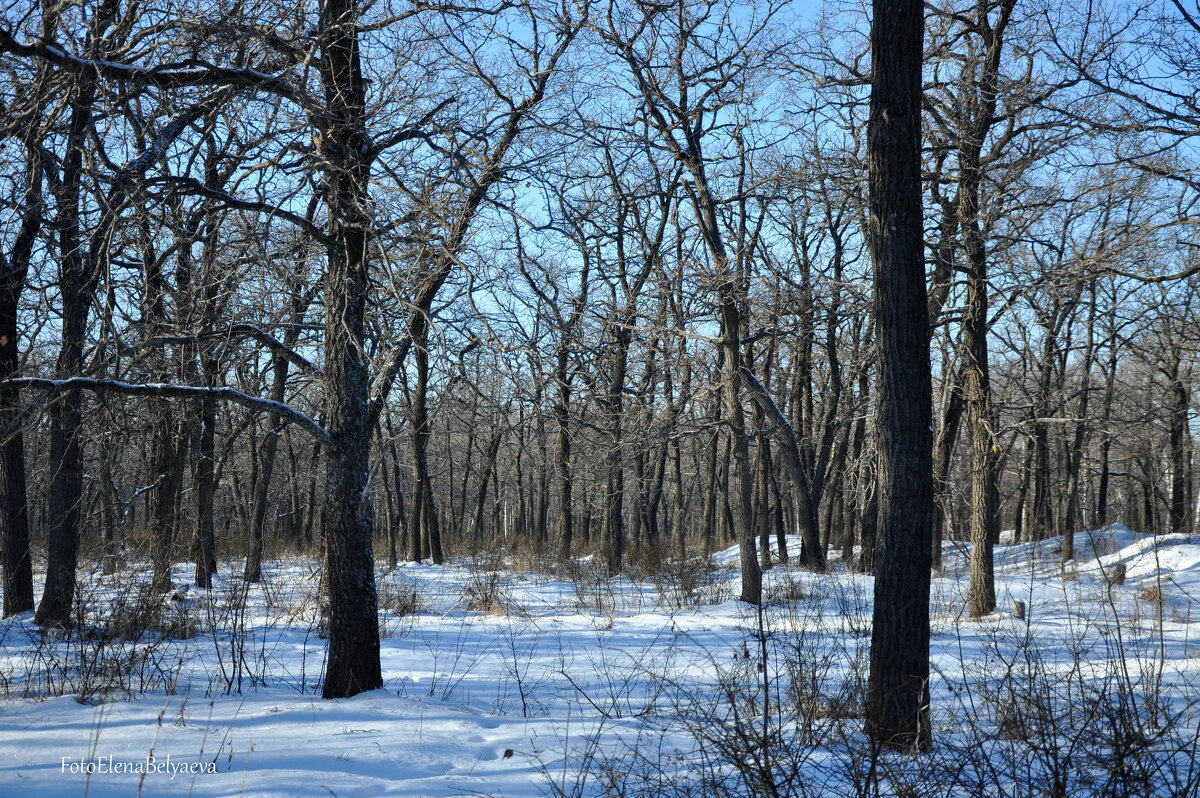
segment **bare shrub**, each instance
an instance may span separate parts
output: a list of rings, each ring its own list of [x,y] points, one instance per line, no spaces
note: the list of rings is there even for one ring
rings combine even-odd
[[[1165,603],[1166,598],[1163,590],[1161,584],[1145,584],[1138,589],[1137,598],[1144,601],[1161,605]]]
[[[577,607],[582,610],[603,614],[610,614],[616,609],[617,597],[611,581],[600,559],[594,558],[571,559],[561,565],[560,572],[562,577],[571,583],[575,594]]]
[[[480,612],[498,616],[506,616],[512,609],[512,601],[508,586],[508,576],[497,567],[480,569],[473,568],[467,584],[463,590],[462,599],[463,606],[470,612]]]
[[[770,605],[791,604],[803,600],[806,596],[805,588],[801,580],[794,575],[789,573],[781,579],[772,581],[765,590],[764,597],[764,602]]]

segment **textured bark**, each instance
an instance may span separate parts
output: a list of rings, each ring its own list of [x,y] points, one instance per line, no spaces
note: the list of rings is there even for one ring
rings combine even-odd
[[[610,576],[619,573],[623,561],[626,535],[624,513],[625,478],[622,451],[624,424],[624,409],[623,394],[628,362],[628,354],[631,337],[627,324],[622,323],[625,319],[618,319],[614,325],[613,352],[612,356],[611,375],[603,401],[607,416],[607,449],[605,458],[606,488],[604,499],[604,520],[603,535],[606,570]]]
[[[1087,422],[1076,423],[1072,442],[1067,454],[1067,465],[1068,483],[1066,508],[1064,514],[1063,547],[1063,563],[1067,562],[1073,557],[1074,537],[1077,528],[1083,520],[1080,513],[1083,458],[1088,438]],[[1077,416],[1082,419],[1088,419],[1091,389],[1091,371],[1095,356],[1096,345],[1095,341],[1096,303],[1094,281],[1091,286],[1086,338],[1081,369],[1081,376]]]
[[[34,599],[29,537],[24,438],[22,429],[20,388],[11,386],[0,387],[0,468],[4,472],[0,476],[0,521],[3,544],[3,617],[34,609]],[[26,144],[28,163],[22,220],[9,257],[0,254],[0,382],[16,374],[19,362],[19,343],[18,308],[25,284],[34,243],[42,224],[43,207],[41,190],[42,172],[35,142],[28,140]]]
[[[1190,402],[1189,392],[1181,376],[1180,355],[1176,352],[1172,358],[1168,377],[1170,381],[1168,391],[1169,439],[1171,474],[1171,489],[1169,515],[1171,534],[1185,534],[1191,531],[1190,513],[1191,507],[1188,497],[1190,448],[1190,434],[1188,430],[1188,418]]]
[[[210,397],[199,402],[199,428],[197,433],[194,484],[196,498],[195,567],[193,583],[200,588],[211,588],[213,576],[217,570],[213,505],[216,489],[215,446],[216,404]]]
[[[802,552],[801,563],[817,571],[825,570],[826,562],[820,540],[820,528],[817,503],[812,498],[814,491],[803,458],[802,448],[790,422],[755,375],[746,370],[743,381],[750,396],[756,404],[777,427],[782,435],[782,454],[793,489],[796,506],[797,523],[802,539]]]
[[[410,560],[420,563],[427,555],[440,564],[443,558],[428,464],[428,449],[431,432],[431,424],[428,407],[429,361],[429,320],[426,309],[414,313],[410,323],[409,331],[416,367],[416,382],[412,394],[411,421],[412,431],[411,440],[413,464],[414,498],[410,528]]]
[[[988,261],[981,219],[980,193],[983,180],[981,156],[985,139],[995,120],[1004,32],[1011,18],[1015,0],[999,0],[994,21],[989,16],[988,0],[978,0],[974,13],[974,26],[984,43],[983,61],[965,68],[974,78],[960,86],[965,120],[959,132],[957,210],[961,241],[968,271],[966,307],[963,320],[964,397],[967,426],[971,434],[970,467],[970,536],[972,545],[967,607],[972,618],[986,615],[996,607],[993,548],[998,536],[998,443],[992,424],[991,390],[988,357]]]
[[[270,499],[270,490],[280,433],[281,416],[277,413],[268,413],[266,420],[267,433],[258,452],[259,458],[252,509],[246,561],[244,565],[244,580],[253,584],[262,580],[262,561],[265,545],[267,507]],[[273,359],[273,368],[271,399],[278,402],[284,401],[289,368],[288,360],[276,354]]]
[[[27,504],[24,441],[21,429],[19,388],[6,387],[0,390],[0,433],[5,437],[0,449],[0,467],[3,471],[0,487],[3,491],[3,505],[0,509],[0,521],[3,525],[4,596],[3,617],[34,609],[34,604]],[[6,285],[0,288],[0,379],[6,378],[16,370],[18,335],[16,320],[16,297],[21,289],[14,291]],[[10,269],[0,264],[5,282],[12,278]]]
[[[941,548],[947,521],[950,516],[952,497],[949,477],[954,444],[957,438],[964,407],[961,385],[962,376],[961,372],[953,377],[946,390],[945,406],[942,415],[942,422],[936,434],[934,446],[934,468],[935,501],[933,512],[932,549],[933,567],[939,567],[941,563]]]
[[[68,390],[56,401],[51,410],[50,449],[50,484],[48,489],[47,570],[43,593],[34,618],[42,626],[69,627],[72,620],[79,538],[80,503],[83,483],[80,432],[82,416],[82,398],[79,390]],[[91,273],[81,243],[79,211],[82,195],[82,159],[95,91],[94,81],[85,78],[74,88],[66,146],[59,186],[55,193],[58,214],[55,220],[60,254],[59,281],[62,309],[61,341],[56,367],[58,376],[72,376],[82,374],[83,353],[90,302],[88,289]]]
[[[323,691],[324,698],[347,697],[382,686],[372,536],[373,529],[368,466],[372,431],[368,414],[369,385],[364,347],[364,304],[369,287],[368,268],[369,139],[365,130],[365,83],[360,64],[357,38],[359,10],[354,0],[324,0],[318,25],[321,54],[319,64],[329,122],[322,138],[321,156],[325,159],[330,243],[327,249],[328,269],[325,282],[325,423],[330,441],[326,462],[326,490],[322,511],[322,529],[326,539],[330,637]]]
[[[987,361],[986,324],[987,302],[986,278],[978,279],[973,277],[968,280],[967,314],[964,325],[964,348],[968,363],[964,376],[964,393],[967,424],[971,434],[969,490],[970,494],[969,524],[971,547],[968,606],[970,617],[981,617],[991,612],[996,606],[993,549],[997,536],[996,441],[991,422],[991,391]]]
[[[149,526],[153,572],[151,590],[163,593],[172,591],[171,571],[180,491],[183,475],[183,430],[169,404],[164,400],[151,405],[157,407],[152,449],[152,478],[156,483],[150,497]]]
[[[925,288],[921,209],[920,161],[923,6],[919,0],[874,0],[871,36],[873,80],[868,138],[870,206],[869,243],[873,259],[878,362],[877,427],[880,473],[874,616],[865,715],[866,732],[878,744],[897,749],[924,749],[930,745],[929,710],[929,603],[932,493],[931,388],[927,296]]]
[[[574,536],[573,499],[573,483],[571,472],[572,444],[569,425],[569,415],[572,390],[568,368],[569,351],[564,340],[560,345],[556,358],[555,378],[558,389],[554,406],[557,440],[556,477],[559,506],[559,525],[557,533],[559,559],[566,561],[570,556]]]

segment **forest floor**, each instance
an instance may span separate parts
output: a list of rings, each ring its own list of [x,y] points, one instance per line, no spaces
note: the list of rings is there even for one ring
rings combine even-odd
[[[872,579],[837,567],[827,575],[779,565],[768,572],[763,610],[737,602],[736,550],[722,551],[707,562],[667,562],[638,578],[603,579],[586,559],[552,576],[498,557],[434,566],[405,565],[380,574],[383,688],[348,700],[322,701],[318,695],[325,645],[320,627],[319,574],[311,561],[272,562],[263,583],[246,587],[227,563],[213,591],[191,590],[177,602],[150,597],[130,574],[83,574],[84,635],[42,634],[26,614],[0,623],[0,795],[192,796],[885,795],[1194,795],[1200,786],[1197,715],[1200,701],[1200,538],[1140,535],[1118,526],[1076,536],[1076,561],[1061,569],[1061,540],[996,547],[998,612],[980,621],[965,617],[966,547],[948,542],[932,594],[932,753],[917,755],[873,751],[860,730],[872,611]],[[1027,622],[1012,616],[1014,599],[1026,603]],[[1120,564],[1125,583],[1111,586]]]

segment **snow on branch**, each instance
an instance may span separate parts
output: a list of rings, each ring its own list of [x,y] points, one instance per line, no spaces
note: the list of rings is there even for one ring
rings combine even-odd
[[[770,393],[751,369],[742,366],[740,370],[741,376],[751,398],[766,415],[770,417],[783,433],[785,445],[784,450],[789,467],[793,472],[802,488],[811,494],[811,479],[801,457],[798,439],[795,430],[787,417],[779,407]]]
[[[315,419],[285,403],[251,395],[228,387],[207,387],[160,383],[130,383],[118,380],[77,377],[66,379],[55,379],[35,377],[14,377],[0,384],[34,389],[56,394],[74,390],[85,390],[97,393],[112,393],[139,396],[194,399],[211,398],[226,400],[253,410],[262,410],[276,413],[307,431],[323,446],[328,447],[331,442],[329,435]]]
[[[228,68],[194,60],[178,64],[170,64],[151,67],[141,67],[103,59],[87,59],[72,54],[56,44],[42,40],[31,43],[23,43],[14,38],[11,31],[0,27],[0,51],[24,57],[37,57],[75,74],[94,74],[117,80],[166,88],[197,86],[233,86],[258,90],[293,100],[303,107],[311,107],[315,105],[301,89],[279,76],[249,68]]]
[[[189,343],[215,338],[228,339],[239,337],[247,337],[253,339],[298,367],[310,375],[319,378],[323,376],[323,371],[298,352],[285,344],[263,329],[254,325],[242,323],[221,329],[192,334],[154,337],[146,342],[146,346]]]
[[[270,217],[276,217],[290,222],[301,228],[315,239],[323,244],[329,244],[332,240],[320,227],[307,218],[265,202],[242,199],[223,191],[210,187],[191,177],[171,175],[153,179],[147,182],[148,185],[164,185],[171,190],[178,190],[189,194],[214,200],[231,209],[244,210],[262,213]]]

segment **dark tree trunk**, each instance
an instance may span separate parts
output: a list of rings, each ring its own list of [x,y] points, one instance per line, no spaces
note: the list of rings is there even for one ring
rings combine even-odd
[[[0,390],[0,435],[4,435],[4,442],[0,448],[0,466],[3,470],[3,479],[0,488],[4,490],[0,521],[3,525],[4,590],[3,617],[34,609],[34,604],[27,506],[24,440],[20,415],[20,392],[18,388],[6,387]],[[18,276],[8,264],[0,263],[4,285],[0,286],[0,381],[16,373],[18,361],[17,299],[24,281],[23,274]]]
[[[988,364],[987,327],[987,277],[980,271],[969,277],[966,317],[964,321],[964,356],[967,360],[964,376],[964,401],[970,437],[970,513],[969,522],[971,546],[968,604],[971,617],[981,617],[991,612],[996,606],[994,579],[993,548],[996,538],[997,512],[996,458],[998,447],[993,430],[991,414],[991,393]],[[982,239],[968,242],[966,248],[974,269],[983,269]],[[977,257],[970,257],[973,250]]]
[[[968,607],[971,617],[981,617],[996,608],[993,549],[998,536],[998,443],[994,430],[988,355],[988,319],[989,297],[988,267],[980,198],[983,181],[983,147],[989,131],[997,121],[997,104],[1004,37],[1016,0],[998,0],[994,19],[989,18],[992,8],[985,2],[976,3],[974,26],[984,45],[980,61],[963,70],[971,77],[960,86],[960,98],[964,106],[964,120],[959,131],[957,145],[959,170],[957,204],[960,234],[968,273],[966,307],[963,322],[964,398],[968,427],[971,435],[970,468],[971,509],[970,514],[971,555]]]
[[[280,433],[281,416],[276,413],[268,413],[266,420],[267,433],[258,452],[258,464],[252,508],[246,561],[244,567],[244,580],[255,584],[262,580],[262,563],[265,547],[267,510],[271,495],[270,489]],[[284,401],[289,368],[289,362],[283,356],[274,356],[272,366],[272,381],[271,398],[279,403]]]
[[[744,381],[751,397],[759,408],[771,419],[782,434],[782,453],[793,488],[796,504],[797,521],[802,540],[800,563],[818,571],[823,571],[827,564],[821,541],[817,502],[813,498],[815,492],[804,464],[802,450],[795,431],[786,416],[779,408],[757,377],[747,370],[744,374]]]
[[[180,424],[175,420],[170,403],[165,400],[152,404],[158,406],[152,450],[152,477],[156,482],[151,497],[151,507],[149,515],[153,572],[151,590],[162,593],[172,591],[171,573],[179,496],[183,475],[183,450]]]
[[[1081,521],[1081,488],[1084,450],[1087,445],[1091,386],[1091,371],[1095,353],[1095,325],[1096,307],[1095,285],[1093,281],[1090,288],[1090,298],[1087,325],[1087,334],[1081,367],[1081,381],[1077,417],[1085,420],[1076,424],[1072,441],[1067,454],[1067,471],[1068,479],[1067,500],[1064,517],[1062,562],[1066,563],[1073,558],[1074,536]]]
[[[557,438],[557,449],[556,470],[559,507],[558,550],[559,559],[565,561],[570,558],[574,534],[573,503],[573,489],[571,473],[572,446],[569,424],[569,415],[572,390],[568,372],[569,352],[564,342],[560,347],[556,357],[555,378],[557,389],[554,410]]]
[[[1031,513],[1030,540],[1042,540],[1054,533],[1051,487],[1051,463],[1049,430],[1046,423],[1037,419],[1049,417],[1052,411],[1051,388],[1053,373],[1054,348],[1056,336],[1047,331],[1039,372],[1038,389],[1038,402],[1033,423],[1033,472],[1031,476],[1033,487],[1033,501]]]
[[[82,398],[79,390],[69,390],[54,402],[51,412],[50,449],[50,484],[48,489],[47,572],[42,598],[34,618],[39,625],[65,628],[71,625],[74,599],[79,538],[79,517],[83,483],[81,430]],[[90,302],[89,287],[91,271],[82,247],[79,212],[82,195],[82,159],[95,91],[94,81],[85,79],[74,91],[61,180],[56,195],[58,215],[55,221],[59,243],[59,284],[62,306],[61,341],[56,370],[60,377],[82,375],[83,353]]]
[[[1023,463],[1018,478],[1018,488],[1013,515],[1014,543],[1024,542],[1025,530],[1025,519],[1032,461],[1032,441],[1026,436],[1024,450]]]
[[[0,467],[3,471],[0,487],[3,497],[0,515],[3,544],[3,617],[32,610],[34,605],[26,484],[25,452],[19,387],[3,387],[0,392]],[[0,382],[17,374],[20,339],[18,324],[19,301],[25,285],[33,245],[42,224],[42,213],[40,156],[35,142],[27,141],[26,152],[29,159],[22,219],[10,256],[6,259],[0,252]]]
[[[1102,527],[1109,523],[1108,501],[1110,485],[1110,455],[1112,436],[1109,427],[1112,417],[1112,408],[1115,391],[1118,352],[1115,340],[1111,343],[1105,375],[1105,386],[1102,405],[1101,422],[1102,426],[1099,456],[1099,477],[1096,500],[1096,523]]]
[[[212,587],[212,577],[217,572],[213,504],[216,491],[215,446],[216,402],[207,398],[199,402],[199,428],[196,441],[197,455],[194,479],[195,483],[196,501],[195,564],[194,584],[198,587],[207,589]]]
[[[708,431],[708,442],[706,448],[706,458],[703,473],[706,477],[703,496],[703,512],[701,526],[702,555],[707,558],[712,552],[714,539],[717,532],[717,510],[720,490],[718,475],[720,438],[719,413],[714,411],[713,428]]]
[[[731,479],[736,474],[736,486],[731,484],[726,487],[737,503],[735,512],[732,506],[732,531],[737,537],[742,587],[739,600],[751,604],[760,604],[762,599],[762,572],[756,552],[756,532],[752,524],[752,500],[753,482],[750,470],[748,437],[740,394],[743,380],[743,371],[741,361],[741,331],[743,325],[735,274],[724,274],[719,293],[719,314],[721,322],[721,351],[724,370],[722,382],[725,421],[731,437]]]
[[[941,423],[936,436],[934,446],[935,480],[935,501],[933,513],[932,551],[933,565],[937,568],[941,563],[941,548],[945,535],[946,523],[951,514],[952,496],[949,477],[952,460],[952,454],[963,414],[964,405],[960,375],[952,375]]]
[[[1171,471],[1171,489],[1169,515],[1171,534],[1185,534],[1191,531],[1190,514],[1191,508],[1188,498],[1189,468],[1188,470],[1190,436],[1188,431],[1189,393],[1181,377],[1180,355],[1176,353],[1172,356],[1171,368],[1168,374],[1170,380],[1168,392],[1169,436]]]
[[[927,295],[924,276],[920,165],[923,4],[917,0],[874,0],[871,35],[873,80],[868,138],[870,209],[869,243],[873,258],[878,362],[877,427],[880,470],[879,526],[876,559],[875,601],[865,719],[867,734],[883,746],[900,749],[925,749],[932,743],[929,722],[929,607],[932,494],[931,386]]]
[[[624,411],[623,395],[628,364],[628,354],[631,341],[631,334],[624,318],[619,318],[614,325],[611,373],[604,399],[604,405],[607,412],[608,434],[606,458],[606,488],[604,510],[604,540],[606,568],[609,575],[618,574],[622,566],[626,536],[624,514],[625,477],[622,451]]]
[[[483,535],[484,517],[490,477],[493,471],[503,436],[504,430],[501,428],[496,431],[486,448],[475,507],[475,513],[472,528],[472,541],[477,548],[484,546],[486,542]]]
[[[444,561],[428,463],[428,447],[432,432],[428,406],[429,366],[429,319],[424,310],[416,310],[410,322],[410,338],[413,342],[413,351],[416,367],[416,383],[413,390],[411,414],[414,497],[410,530],[410,560],[420,563],[427,555],[439,564]]]
[[[382,686],[372,534],[373,527],[369,488],[369,460],[372,431],[368,413],[369,381],[363,352],[365,299],[369,289],[368,260],[370,141],[363,126],[366,112],[365,83],[358,54],[358,8],[355,0],[325,0],[317,26],[321,55],[318,62],[327,106],[328,126],[322,139],[321,155],[326,163],[326,197],[329,221],[328,269],[325,284],[325,423],[330,442],[326,460],[326,485],[321,524],[326,539],[330,629],[329,649],[323,688],[323,698],[347,697]]]

